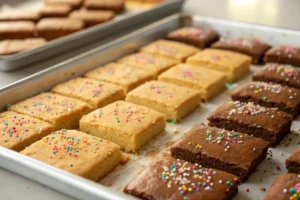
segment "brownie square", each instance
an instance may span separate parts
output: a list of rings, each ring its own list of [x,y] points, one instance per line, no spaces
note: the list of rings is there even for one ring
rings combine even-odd
[[[90,0],[85,0],[83,6],[88,9],[105,10],[111,10],[117,13],[119,13],[123,11],[124,9],[124,0]]]
[[[299,148],[291,154],[289,158],[286,159],[285,164],[286,162],[286,167],[290,173],[295,173],[300,174],[300,148]]]
[[[80,8],[81,4],[82,5],[83,0],[44,0],[44,3],[47,5],[68,5],[72,7],[73,9],[77,9]]]
[[[181,200],[179,199],[188,200],[228,200],[233,198],[237,194],[239,181],[237,176],[215,169],[205,168],[197,164],[192,164],[186,161],[166,158],[152,162],[149,166],[124,188],[124,192],[146,200]]]
[[[300,90],[298,89],[285,86],[282,86],[278,84],[259,82],[251,82],[233,93],[231,98],[235,101],[248,102],[252,102],[259,105],[267,107],[275,107],[282,111],[283,111],[291,115],[295,118],[299,115],[300,109]]]
[[[264,58],[264,62],[269,63],[275,63],[288,64],[296,66],[300,66],[300,48],[290,45],[277,45],[268,50],[265,54]]]
[[[223,104],[213,111],[208,118],[209,122],[209,125],[221,128],[228,130],[232,130],[247,134],[256,137],[261,138],[269,142],[272,147],[276,146],[281,140],[284,136],[290,132],[291,126],[293,120],[292,116],[284,112],[280,111],[276,108],[269,108],[256,105],[251,102],[249,103],[245,103],[237,101],[232,101]]]
[[[221,38],[220,40],[216,42],[211,45],[211,48],[223,49],[237,52],[242,53],[248,55],[252,57],[252,62],[253,64],[257,64],[261,61],[265,51],[270,48],[270,46],[259,39],[255,38],[241,38],[231,39]]]
[[[33,22],[29,21],[15,21],[11,22],[0,22],[0,40],[9,39],[21,39],[30,38],[34,36],[35,25]]]
[[[68,35],[69,34],[82,30],[84,28],[84,24],[83,21],[77,19],[63,18],[45,18],[41,20],[40,20],[36,26],[36,30],[39,36],[51,40]]]
[[[196,125],[177,141],[171,148],[171,153],[174,158],[182,159],[193,163],[197,163],[205,167],[215,168],[221,170],[234,174],[240,177],[241,181],[246,181],[249,176],[253,173],[258,165],[263,161],[266,156],[269,144],[267,141],[240,133],[203,125]]]
[[[75,10],[77,11],[73,11],[69,16],[70,18],[75,19],[82,20],[85,24],[86,28],[87,27],[93,26],[98,24],[103,23],[110,20],[114,18],[115,15],[113,11],[108,11],[110,10],[104,11],[97,11],[79,10]]]
[[[167,39],[173,40],[185,43],[196,46],[197,47],[202,49],[207,47],[212,43],[218,40],[219,36],[217,32],[215,30],[211,29],[205,29],[202,27],[185,27],[180,29],[179,29],[169,33],[167,36]]]
[[[41,19],[41,16],[39,12],[33,11],[15,10],[6,10],[8,11],[4,11],[0,12],[0,21],[31,21],[36,22]]]
[[[282,174],[278,175],[272,184],[268,192],[264,198],[264,200],[290,200],[294,199],[293,200],[299,199],[297,197],[300,193],[300,187],[299,189],[300,181],[300,175],[295,174],[291,173],[284,173],[286,174]],[[295,195],[296,195],[296,198],[293,198],[291,197]]]
[[[8,40],[4,40],[0,41],[0,55],[8,55],[17,53],[25,51],[42,46],[43,45],[47,42],[46,41],[44,38],[30,38],[26,39],[22,39]]]
[[[274,63],[267,63],[261,70],[257,71],[253,74],[253,81],[274,82],[282,85],[286,85],[292,87],[299,88],[300,90],[300,71],[297,69],[289,65],[278,64]]]
[[[72,10],[72,8],[71,6],[66,4],[67,5],[61,4],[63,5],[53,5],[49,4],[51,5],[44,5],[40,10],[40,12],[43,18],[56,17],[67,17]]]

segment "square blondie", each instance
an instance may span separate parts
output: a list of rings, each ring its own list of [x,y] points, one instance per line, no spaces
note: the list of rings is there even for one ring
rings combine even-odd
[[[82,101],[75,99],[48,92],[47,93],[43,93],[33,97],[17,103],[8,108],[8,110],[13,111],[43,120],[53,125],[55,130],[74,128],[78,128],[78,123],[80,119],[83,115],[88,113],[92,111],[92,107],[86,103]]]
[[[113,83],[122,86],[124,89],[125,93],[129,92],[131,90],[147,81],[154,79],[154,77],[151,72],[144,70],[135,68],[135,67],[128,65],[117,63],[111,63],[104,66],[101,66],[95,69],[88,72],[84,75],[85,77],[104,81]]]
[[[144,52],[156,54],[168,57],[175,59],[179,62],[184,62],[188,57],[193,55],[200,51],[201,50],[193,46],[178,42],[166,40],[159,40],[149,44],[146,46],[141,48],[141,51]]]
[[[196,90],[160,81],[151,81],[144,84],[127,94],[126,100],[138,104],[143,105],[156,110],[165,114],[166,114],[167,119],[172,120],[180,120],[182,119],[198,107],[201,101],[200,92]]]
[[[172,66],[176,65],[179,62],[175,60],[174,59],[163,56],[147,53],[143,52],[139,52],[139,53],[132,54],[124,57],[117,61],[120,63],[131,65],[148,71],[151,71],[155,77],[156,77],[163,72],[168,69]]]
[[[250,68],[251,61],[251,57],[240,53],[228,51],[229,50],[210,49],[206,49],[192,56],[187,59],[187,63],[192,65],[204,67],[211,69],[214,69],[223,72],[225,72],[227,76],[227,80],[230,82],[234,82],[241,78],[242,77],[247,73],[249,72]]]
[[[62,129],[64,130],[57,131],[35,143],[28,147],[20,153],[51,165],[75,174],[92,180],[97,181],[114,169],[119,163],[122,157],[122,153],[119,146],[109,141],[74,130],[70,130]]]
[[[206,101],[212,98],[223,91],[225,89],[226,77],[225,73],[222,73],[218,71],[189,65],[185,64],[180,64],[175,66],[163,73],[158,77],[158,80],[175,84],[199,90],[202,98],[205,102]]]
[[[115,101],[124,99],[125,97],[124,91],[122,87],[111,83],[84,78],[76,78],[58,85],[51,89],[52,92],[62,95],[74,98],[81,100],[91,105],[95,109],[105,106]]]
[[[144,145],[147,142],[156,135],[160,133],[165,130],[166,124],[166,120],[165,115],[149,108],[124,101],[118,101],[95,111],[83,117],[80,121],[80,130],[89,134],[106,139],[115,143],[121,146],[121,148],[128,152],[134,152]]]
[[[21,151],[26,147],[39,140],[53,131],[54,127],[50,124],[41,120],[33,118],[29,116],[16,113],[14,112],[8,111],[6,112],[0,113],[0,146],[17,151]]]

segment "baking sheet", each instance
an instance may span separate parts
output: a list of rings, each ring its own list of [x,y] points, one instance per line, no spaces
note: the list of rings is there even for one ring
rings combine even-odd
[[[226,35],[230,37],[247,36],[256,36],[271,44],[289,44],[300,45],[299,37],[300,33],[296,31],[275,28],[216,19],[198,16],[188,16],[174,15],[137,31],[124,37],[65,62],[47,69],[0,90],[0,96],[2,100],[0,103],[0,108],[5,108],[6,104],[13,103],[46,90],[59,83],[80,75],[95,67],[111,61],[135,51],[140,47],[150,42],[163,37],[167,33],[184,25],[200,25],[214,28],[222,35]],[[122,191],[125,185],[131,180],[155,158],[167,156],[169,154],[168,147],[195,124],[205,122],[207,116],[217,105],[230,100],[230,95],[236,88],[252,80],[250,74],[242,80],[234,84],[227,90],[209,102],[202,104],[202,106],[178,124],[168,124],[165,132],[159,135],[142,148],[137,154],[129,154],[130,158],[129,162],[125,165],[119,167],[103,179],[98,184],[24,156],[4,148],[0,147],[0,166],[38,182],[75,198],[82,199],[135,199],[134,197],[124,194]],[[271,148],[267,157],[258,168],[257,172],[250,176],[247,182],[239,186],[239,194],[233,199],[238,200],[263,199],[264,195],[277,174],[286,172],[284,161],[300,144],[300,123],[299,118],[294,121],[291,134],[285,137],[281,144],[275,148]],[[257,70],[260,66],[252,66],[251,71]]]
[[[110,21],[99,25],[94,26],[84,30],[53,40],[42,46],[31,50],[11,55],[0,56],[0,70],[5,71],[11,71],[16,69],[25,67],[32,63],[35,63],[42,60],[76,48],[96,42],[100,42],[109,38],[113,39],[135,29],[178,12],[179,12],[185,0],[170,0],[153,7],[153,8],[136,11],[125,11]],[[40,8],[42,0],[32,0],[15,5],[14,7],[27,10]],[[3,5],[1,10],[9,9],[8,5]]]

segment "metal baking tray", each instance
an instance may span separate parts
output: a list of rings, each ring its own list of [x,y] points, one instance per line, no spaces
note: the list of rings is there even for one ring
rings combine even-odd
[[[46,91],[53,86],[57,84],[78,76],[96,67],[104,64],[136,51],[141,47],[155,40],[162,38],[169,32],[183,26],[200,26],[211,27],[217,30],[221,35],[230,37],[247,36],[253,36],[258,37],[271,44],[292,44],[300,46],[300,32],[296,31],[238,22],[229,21],[206,17],[184,15],[176,14],[145,27],[125,36],[62,63],[49,68],[23,79],[4,88],[0,89],[0,98],[1,96],[0,108],[4,109],[7,104],[14,103],[36,94],[42,91]],[[144,147],[137,154],[130,154],[130,160],[126,165],[117,167],[114,171],[101,180],[99,184],[61,170],[25,156],[19,154],[13,151],[0,147],[0,166],[11,171],[77,199],[109,199],[113,200],[130,199],[137,199],[122,192],[125,185],[131,180],[155,158],[164,156],[169,152],[168,147],[176,140],[192,127],[196,123],[206,122],[207,115],[218,105],[223,102],[230,100],[230,93],[237,87],[251,81],[251,76],[250,74],[242,80],[234,84],[227,90],[209,102],[202,104],[202,106],[178,124],[168,124],[165,133],[161,134]],[[275,148],[269,148],[272,152],[272,157],[268,156],[258,168],[258,171],[252,175],[247,182],[239,186],[239,194],[233,199],[238,200],[263,199],[265,192],[260,188],[268,188],[278,173],[286,172],[284,161],[289,155],[293,151],[298,147],[300,122],[298,118],[293,124],[293,133],[285,138],[282,144]],[[254,71],[260,67],[253,65],[251,69]],[[280,172],[276,166],[280,167]],[[250,191],[246,192],[249,187]]]
[[[137,11],[124,11],[124,13],[117,16],[112,20],[103,24],[97,25],[83,30],[58,39],[51,41],[44,45],[40,47],[27,51],[11,55],[0,56],[0,70],[5,71],[11,71],[20,68],[28,66],[30,64],[59,54],[89,44],[93,42],[100,42],[113,36],[120,36],[125,33],[136,28],[140,28],[144,25],[151,23],[180,11],[183,4],[185,0],[171,0],[160,4],[157,6],[150,9],[143,10]]]

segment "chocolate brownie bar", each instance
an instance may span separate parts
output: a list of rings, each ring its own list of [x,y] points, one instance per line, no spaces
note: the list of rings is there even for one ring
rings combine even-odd
[[[65,36],[72,33],[82,30],[84,28],[84,24],[83,21],[77,19],[63,18],[45,18],[41,20],[40,20],[36,26],[36,30],[39,36],[47,39],[50,40]]]
[[[300,90],[300,71],[297,69],[289,65],[285,65],[273,63],[268,63],[260,70],[254,73],[253,77],[253,81],[274,82],[282,85],[286,85],[292,87],[299,88]]]
[[[218,170],[209,168],[205,168],[197,164],[192,164],[186,161],[167,158],[164,158],[153,162],[131,182],[124,188],[124,192],[146,200],[181,200],[179,199],[188,200],[228,200],[233,198],[237,194],[239,181],[237,176]]]
[[[72,7],[69,5],[63,5],[65,4],[59,5],[53,5],[49,4],[51,5],[44,5],[40,10],[40,12],[43,18],[56,17],[67,17],[72,10]]]
[[[300,174],[300,148],[299,148],[291,154],[289,158],[286,159],[285,164],[286,162],[286,167],[290,173],[295,173]]]
[[[209,121],[209,125],[221,128],[228,130],[233,130],[263,139],[269,142],[272,147],[277,145],[285,135],[289,133],[290,131],[293,118],[292,116],[284,112],[280,111],[276,108],[269,108],[256,105],[251,102],[249,103],[245,103],[237,101],[221,104],[217,109],[212,112],[208,118]]]
[[[21,39],[30,38],[34,36],[35,25],[33,22],[29,21],[14,21],[10,22],[0,22],[0,40],[9,39]]]
[[[119,13],[123,11],[124,9],[124,0],[85,0],[83,6],[88,9],[97,10],[111,10],[117,13]]]
[[[36,22],[41,19],[41,16],[39,12],[33,11],[15,10],[6,10],[8,11],[4,11],[0,12],[0,21],[31,21]]]
[[[255,38],[241,38],[231,39],[221,38],[220,40],[216,42],[211,45],[211,48],[223,49],[227,50],[234,51],[248,55],[252,57],[252,62],[253,64],[257,64],[261,61],[265,51],[270,48],[270,46],[259,39]]]
[[[174,158],[182,159],[194,163],[198,163],[205,167],[210,167],[225,171],[236,175],[240,177],[241,181],[246,181],[249,176],[253,173],[258,165],[263,161],[266,156],[269,144],[267,141],[240,133],[203,125],[195,125],[192,129],[179,139],[171,148],[171,153]]]
[[[232,94],[232,99],[235,101],[248,102],[252,102],[259,105],[267,107],[275,107],[282,111],[283,111],[291,115],[295,118],[299,115],[300,111],[300,89],[292,88],[293,87],[282,86],[278,84],[259,82],[252,82],[242,87],[238,90]]]
[[[78,10],[77,11],[73,11],[69,16],[70,18],[84,21],[86,27],[88,27],[93,26],[98,24],[103,23],[112,19],[115,15],[113,11],[105,10],[107,11],[100,11]]]
[[[32,49],[43,45],[47,42],[46,41],[44,38],[29,38],[27,39],[23,39],[17,40],[19,39],[13,40],[6,40],[0,41],[0,55],[8,55],[17,53]]]
[[[299,199],[300,191],[300,175],[291,173],[285,173],[287,174],[282,174],[278,175],[272,184],[268,192],[264,198],[264,200],[295,200]]]
[[[288,64],[296,66],[300,66],[300,48],[290,45],[279,45],[273,47],[266,52],[264,58],[264,62],[269,63],[275,63]]]
[[[218,40],[219,36],[217,32],[215,30],[211,29],[205,29],[202,27],[185,27],[180,29],[179,29],[169,33],[167,36],[167,39],[173,40],[186,43],[192,45],[193,45],[202,49],[207,47],[212,43]]]

